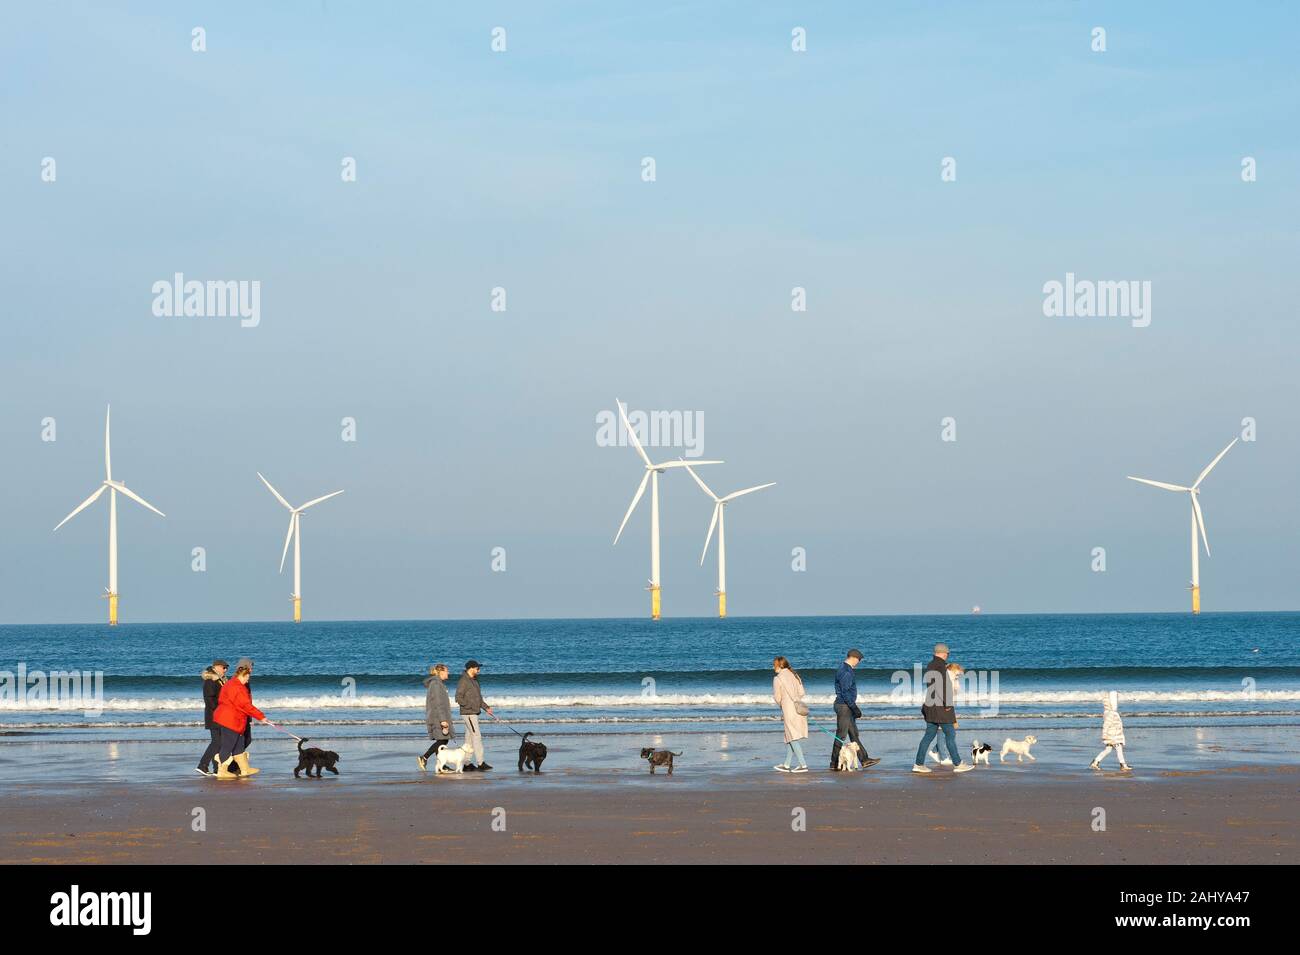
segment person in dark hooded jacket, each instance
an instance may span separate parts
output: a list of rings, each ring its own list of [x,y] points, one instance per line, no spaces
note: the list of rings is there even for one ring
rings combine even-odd
[[[440,748],[448,744],[454,736],[450,700],[445,684],[449,674],[449,669],[446,664],[440,663],[430,668],[428,676],[423,681],[426,691],[425,713],[427,734],[433,742],[425,753],[416,759],[420,769],[425,770],[429,759],[433,757]]]
[[[225,660],[216,660],[202,672],[204,705],[204,727],[210,732],[210,741],[195,770],[205,776],[216,775],[215,761],[220,749],[220,727],[213,721],[213,715],[218,703],[220,691],[226,680],[228,665]]]
[[[949,648],[945,643],[935,644],[933,659],[926,665],[923,683],[923,697],[922,714],[926,724],[926,730],[919,747],[912,772],[926,774],[931,772],[925,761],[930,745],[941,730],[944,734],[947,749],[954,765],[953,773],[964,773],[973,769],[973,763],[963,763],[957,744],[955,731],[956,713],[953,705],[955,690],[954,681],[949,677],[948,666]]]

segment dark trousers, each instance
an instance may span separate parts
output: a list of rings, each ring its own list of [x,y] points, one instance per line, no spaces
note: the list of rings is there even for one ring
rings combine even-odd
[[[209,729],[210,735],[210,741],[201,758],[198,764],[198,768],[206,770],[210,769],[214,759],[218,754],[220,750],[221,738],[219,726],[215,725]]]
[[[223,763],[234,755],[242,754],[246,748],[246,738],[244,733],[234,731],[224,727],[220,727],[220,759]]]
[[[432,758],[440,748],[444,746],[449,742],[449,738],[435,739],[423,756],[425,760]]]
[[[834,708],[836,715],[836,738],[832,748],[830,768],[834,770],[838,765],[838,758],[841,747],[841,740],[845,740],[858,743],[861,758],[865,760],[869,757],[866,748],[861,742],[852,709],[847,703],[835,703]]]

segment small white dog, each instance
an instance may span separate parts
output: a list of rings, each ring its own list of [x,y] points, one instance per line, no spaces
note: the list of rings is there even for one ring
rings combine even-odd
[[[978,764],[982,760],[986,766],[989,764],[989,758],[992,751],[992,747],[975,739],[972,743],[972,760],[974,764]]]
[[[463,773],[466,760],[473,756],[473,746],[467,743],[459,747],[453,748],[445,746],[439,749],[436,754],[435,773],[449,771],[459,774]],[[455,767],[448,771],[447,767]]]
[[[861,762],[859,752],[859,744],[855,742],[851,742],[841,747],[838,757],[837,767],[839,771],[855,771],[861,768]]]
[[[1016,754],[1018,762],[1023,762],[1024,757],[1028,757],[1033,761],[1037,761],[1030,751],[1030,747],[1038,741],[1035,735],[1027,735],[1023,741],[1008,739],[1003,744],[1000,756],[1000,762],[1005,762],[1008,753]]]

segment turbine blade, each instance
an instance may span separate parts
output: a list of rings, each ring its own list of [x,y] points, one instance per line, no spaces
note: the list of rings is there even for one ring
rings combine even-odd
[[[79,505],[60,522],[54,529],[56,531],[73,517],[77,514],[96,501],[106,489],[106,485],[101,485],[97,490]]]
[[[679,459],[679,460],[650,465],[656,469],[661,469],[690,466],[692,467],[706,465],[722,464],[726,462],[719,460],[699,460],[688,462]]]
[[[344,493],[343,489],[312,500],[297,508],[297,511],[300,512],[316,504],[329,499],[340,494]]]
[[[734,499],[747,494],[773,486],[777,482],[772,482],[761,485],[734,492],[722,498],[722,502],[728,502]]]
[[[280,571],[282,574],[287,556],[289,545],[292,540],[295,528],[297,516],[296,514],[291,513],[280,566]]]
[[[616,545],[628,521],[644,493],[652,472],[646,471],[641,481],[616,535],[613,543]]]
[[[292,511],[292,507],[285,499],[270,483],[260,472],[256,472],[258,476],[280,503],[288,509]]]
[[[695,472],[689,464],[683,461],[683,465],[691,476],[704,492],[712,499],[716,502],[719,500],[717,496],[702,480]]]
[[[629,421],[623,404],[616,397],[616,404],[619,410],[621,419],[629,435],[631,441],[634,447],[647,466],[652,465],[649,458],[639,441]]]
[[[166,517],[162,512],[123,485],[119,483],[114,485],[117,490],[138,503],[161,516]]]
[[[111,404],[106,411],[105,438],[105,456],[106,480],[112,480],[111,469],[110,434]]]
[[[1191,489],[1187,487],[1161,482],[1130,476],[1128,476],[1128,479],[1160,488],[1175,491],[1190,491]]]
[[[1194,515],[1205,549],[1207,557],[1210,552],[1203,514],[1196,495],[1191,495]]]
[[[704,546],[700,560],[700,564],[702,565],[707,554],[711,541],[714,530],[717,524],[722,503],[718,501],[715,506]]]
[[[1193,488],[1197,488],[1205,478],[1226,454],[1231,448],[1237,442],[1238,438],[1234,438],[1232,442],[1220,452],[1200,474],[1192,486]]]

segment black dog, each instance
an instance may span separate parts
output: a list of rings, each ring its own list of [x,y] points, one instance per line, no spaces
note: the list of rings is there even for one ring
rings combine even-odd
[[[313,747],[303,750],[303,744],[309,740],[302,738],[298,743],[299,762],[294,771],[295,778],[299,778],[300,771],[306,769],[308,778],[312,778],[312,769],[315,768],[315,778],[321,778],[322,769],[327,769],[336,775],[340,775],[334,764],[341,758],[338,753]]]
[[[643,748],[640,754],[641,758],[645,759],[649,762],[650,774],[654,774],[657,766],[667,766],[667,775],[673,775],[673,761],[675,756],[681,756],[683,753],[675,753],[665,750],[657,750],[653,748]]]
[[[529,765],[535,773],[540,773],[540,767],[547,755],[547,747],[542,743],[529,741],[528,737],[533,735],[531,731],[523,735],[519,753],[518,767],[519,771],[524,771],[525,765]]]

